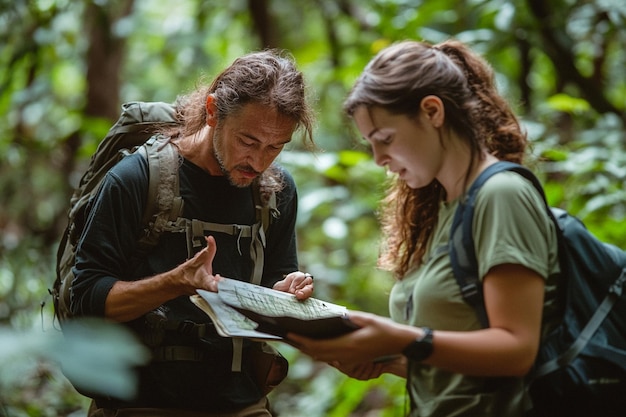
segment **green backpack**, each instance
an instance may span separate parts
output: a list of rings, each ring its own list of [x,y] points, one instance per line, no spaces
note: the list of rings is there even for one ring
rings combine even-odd
[[[122,105],[122,114],[99,145],[71,198],[67,225],[57,250],[56,278],[50,292],[53,298],[55,316],[61,324],[72,317],[70,306],[70,289],[74,276],[72,269],[74,265],[77,245],[89,213],[90,204],[107,172],[124,156],[138,151],[149,160],[149,188],[148,201],[143,217],[143,233],[138,242],[138,253],[132,255],[139,259],[147,254],[157,243],[163,232],[186,232],[189,258],[204,244],[204,232],[219,232],[251,238],[250,256],[254,264],[251,282],[259,284],[262,276],[266,233],[272,218],[278,215],[275,193],[264,194],[257,180],[253,186],[257,223],[250,225],[218,224],[182,218],[183,201],[180,196],[178,179],[179,155],[175,146],[170,143],[169,139],[157,132],[179,125],[173,105],[161,102],[130,102]]]

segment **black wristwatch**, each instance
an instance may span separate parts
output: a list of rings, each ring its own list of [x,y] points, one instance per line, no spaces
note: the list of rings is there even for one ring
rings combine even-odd
[[[433,350],[433,330],[427,327],[422,327],[423,332],[424,334],[413,341],[402,351],[402,354],[410,360],[420,362],[428,358],[432,354]]]

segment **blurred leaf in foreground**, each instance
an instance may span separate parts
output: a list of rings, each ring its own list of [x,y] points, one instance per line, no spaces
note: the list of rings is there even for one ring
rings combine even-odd
[[[87,320],[77,320],[63,325],[63,332],[56,332],[52,335],[39,332],[22,332],[0,327],[0,381],[4,387],[19,384],[19,380],[25,375],[31,375],[39,360],[50,361],[58,364],[64,374],[79,391],[109,395],[124,399],[130,399],[136,392],[136,378],[133,368],[146,362],[149,356],[145,348],[123,327],[100,320],[91,319]]]

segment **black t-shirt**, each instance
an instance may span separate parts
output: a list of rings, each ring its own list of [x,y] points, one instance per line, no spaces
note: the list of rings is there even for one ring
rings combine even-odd
[[[72,311],[79,316],[103,317],[106,297],[116,280],[136,280],[173,269],[187,259],[187,246],[185,233],[164,233],[155,248],[137,264],[135,256],[138,237],[141,233],[143,213],[147,198],[148,181],[148,165],[146,160],[137,153],[124,158],[107,174],[91,207],[86,225],[78,244],[72,291]],[[108,398],[96,398],[98,405],[110,408],[133,407],[166,407],[213,411],[237,408],[259,400],[261,396],[245,375],[230,373],[232,345],[230,339],[213,335],[200,342],[195,337],[188,340],[176,333],[167,333],[162,345],[191,345],[211,352],[207,360],[200,362],[181,361],[153,362],[139,370],[139,395],[131,403]],[[179,168],[180,192],[184,202],[183,217],[214,223],[251,225],[256,222],[256,218],[251,187],[240,188],[231,185],[226,177],[211,175],[185,159]],[[298,269],[296,249],[295,227],[297,208],[297,194],[294,181],[287,171],[283,170],[284,189],[277,194],[279,217],[273,220],[268,231],[262,285],[270,287],[288,273]],[[211,233],[217,241],[217,251],[213,264],[213,272],[234,279],[249,281],[253,265],[249,253],[250,239],[221,233]],[[183,296],[165,303],[168,320],[189,320],[195,323],[210,323],[208,316],[190,302],[189,297]],[[141,318],[126,324],[141,337],[145,319]]]

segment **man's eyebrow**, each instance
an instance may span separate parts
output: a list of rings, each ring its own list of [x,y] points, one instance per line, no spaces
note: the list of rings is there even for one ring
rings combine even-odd
[[[263,141],[252,133],[242,133],[242,136],[259,143]],[[284,145],[289,143],[292,141],[292,137],[288,137],[290,138],[283,139],[277,144],[280,145]]]
[[[242,136],[251,140],[255,141],[260,142],[260,139],[252,133],[244,132],[242,132],[241,135]]]

